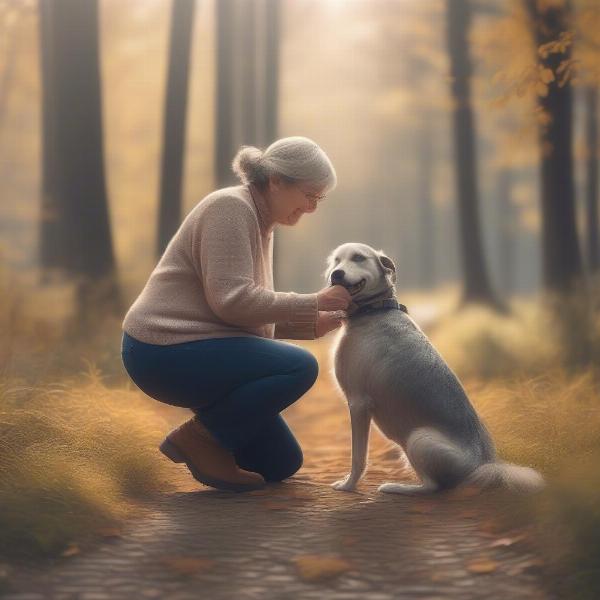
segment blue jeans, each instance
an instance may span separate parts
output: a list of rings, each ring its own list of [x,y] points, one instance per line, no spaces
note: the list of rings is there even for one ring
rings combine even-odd
[[[190,408],[219,442],[233,453],[237,463],[243,469],[260,473],[268,481],[279,481],[293,474],[301,467],[303,458],[301,448],[283,418],[279,413],[301,397],[315,383],[318,373],[318,363],[315,357],[302,347],[287,342],[258,337],[242,337],[214,338],[169,345],[157,345],[141,342],[124,332],[122,342],[122,359],[126,370],[132,380],[144,393],[157,400],[175,406]]]

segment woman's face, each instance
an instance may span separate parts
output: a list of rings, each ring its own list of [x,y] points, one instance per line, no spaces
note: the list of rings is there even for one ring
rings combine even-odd
[[[271,201],[271,208],[274,220],[278,223],[286,225],[293,225],[297,223],[301,216],[305,213],[311,213],[316,211],[319,202],[325,197],[323,189],[319,189],[307,182],[287,183],[277,178],[272,178],[269,184],[269,194]]]

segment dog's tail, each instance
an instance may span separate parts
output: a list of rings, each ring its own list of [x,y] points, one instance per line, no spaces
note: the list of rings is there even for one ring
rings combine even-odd
[[[472,486],[480,488],[497,487],[503,487],[510,490],[522,493],[534,493],[542,490],[545,486],[545,481],[541,474],[537,471],[531,468],[503,462],[495,462],[482,464],[472,472],[462,483],[464,486]]]

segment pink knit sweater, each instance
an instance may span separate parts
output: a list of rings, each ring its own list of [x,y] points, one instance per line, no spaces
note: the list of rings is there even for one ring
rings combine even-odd
[[[173,237],[141,292],[124,317],[122,329],[134,338],[150,344],[167,345],[209,338],[240,336],[258,336],[267,338],[314,339],[318,313],[316,293],[274,292],[273,287],[273,239],[274,223],[267,201],[253,184],[227,187],[208,194],[190,211]]]

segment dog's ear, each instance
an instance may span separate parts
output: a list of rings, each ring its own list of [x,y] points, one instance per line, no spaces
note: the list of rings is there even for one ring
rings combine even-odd
[[[381,250],[377,252],[377,258],[386,275],[390,275],[392,283],[396,283],[396,269],[395,265],[391,259],[387,256]]]

